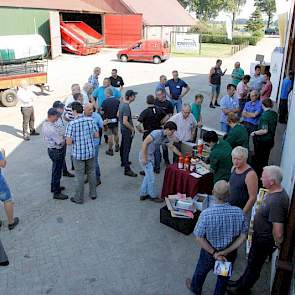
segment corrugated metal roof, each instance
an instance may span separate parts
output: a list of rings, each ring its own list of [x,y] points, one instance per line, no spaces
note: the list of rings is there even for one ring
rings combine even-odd
[[[52,10],[67,11],[92,12],[90,13],[109,13],[114,12],[109,6],[104,3],[104,0],[85,1],[81,0],[0,0],[0,6],[7,7],[29,8],[44,9]],[[93,6],[90,2],[96,3]]]
[[[177,0],[119,0],[123,3],[134,13],[143,13],[144,25],[159,25],[188,26],[196,24],[196,20],[186,12],[184,8],[181,6]]]

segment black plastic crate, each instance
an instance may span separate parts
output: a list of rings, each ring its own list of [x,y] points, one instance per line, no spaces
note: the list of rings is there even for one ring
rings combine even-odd
[[[199,216],[200,212],[198,210],[194,215],[194,219],[188,219],[178,218],[172,217],[170,212],[167,207],[168,206],[164,206],[164,207],[160,209],[160,223],[164,224],[176,230],[177,231],[187,235],[191,234],[193,231]]]

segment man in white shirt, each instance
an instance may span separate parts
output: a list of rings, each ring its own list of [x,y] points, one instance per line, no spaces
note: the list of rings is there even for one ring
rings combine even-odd
[[[34,127],[34,123],[35,119],[34,115],[33,100],[35,97],[34,93],[30,90],[27,81],[23,80],[20,84],[19,88],[17,92],[17,96],[20,102],[21,106],[21,112],[23,116],[23,137],[26,141],[30,140],[30,135],[40,135],[36,131]],[[29,125],[30,133],[28,133],[28,132],[28,127]]]
[[[83,97],[83,101],[82,104],[85,104],[89,102],[89,101],[88,97],[86,93],[81,91],[80,85],[76,83],[74,83],[73,85],[72,83],[71,89],[71,93],[72,93],[67,99],[65,103],[65,106],[67,106],[73,102],[75,101],[74,96],[75,94],[80,93],[81,93]]]
[[[182,111],[172,116],[169,120],[170,121],[174,122],[177,126],[177,130],[174,134],[178,142],[175,142],[174,144],[178,150],[181,150],[181,142],[183,142],[192,141],[194,136],[197,123],[192,113],[191,114],[191,109],[190,105],[185,103],[184,105],[183,103]],[[176,157],[174,155],[174,162],[176,161]]]

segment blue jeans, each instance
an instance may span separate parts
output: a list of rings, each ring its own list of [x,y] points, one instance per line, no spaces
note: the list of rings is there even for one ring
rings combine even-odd
[[[154,170],[152,162],[148,162],[146,165],[142,165],[142,166],[144,170],[145,174],[140,190],[140,196],[144,196],[148,195],[152,198],[156,198],[155,187],[155,183]]]
[[[165,162],[169,162],[168,147],[167,148],[166,144],[162,144],[164,145],[156,145],[154,155],[155,159],[154,168],[156,169],[160,169],[161,159],[162,159],[161,152],[161,148],[162,146],[163,153],[163,157]]]
[[[214,257],[206,251],[203,249],[201,249],[199,259],[192,279],[192,283],[191,287],[193,292],[198,295],[201,295],[202,291],[202,288],[205,281],[206,277],[209,272],[210,271],[214,269],[215,261]],[[226,291],[226,288],[229,277],[219,276],[218,275],[217,280],[215,287],[214,295],[224,295]],[[237,256],[237,252],[235,251],[231,253],[226,257],[228,261],[234,263],[235,260]]]
[[[100,181],[101,180],[100,177],[101,176],[99,162],[98,155],[99,157],[99,145],[96,145],[95,148],[95,167],[96,181]]]
[[[230,129],[230,126],[226,123],[220,122],[220,127],[222,132],[228,133]]]
[[[170,99],[171,102],[173,106],[173,111],[175,107],[177,112],[177,113],[181,112],[182,108],[182,100],[181,98],[176,100],[174,99]]]
[[[52,149],[48,148],[48,155],[52,162],[52,167],[51,186],[51,190],[54,194],[58,194],[61,192],[60,185],[60,180],[62,175],[62,171],[64,162],[65,154],[65,150],[64,148],[58,149]]]

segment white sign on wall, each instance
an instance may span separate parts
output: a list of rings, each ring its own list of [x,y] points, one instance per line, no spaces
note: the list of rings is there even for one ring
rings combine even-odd
[[[198,52],[200,44],[199,43],[199,34],[177,34],[176,32],[175,41],[175,50],[181,52],[186,51],[195,52],[193,51]]]

